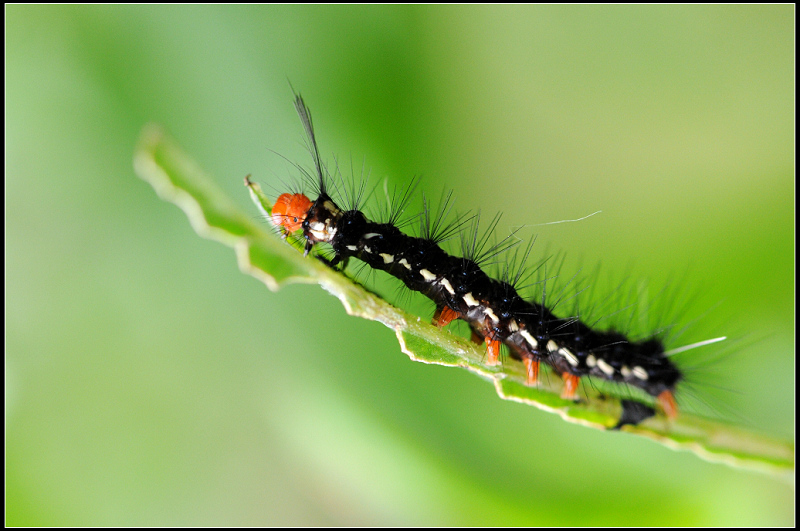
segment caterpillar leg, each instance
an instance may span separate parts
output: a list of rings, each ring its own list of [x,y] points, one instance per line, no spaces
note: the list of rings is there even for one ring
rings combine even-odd
[[[579,376],[574,375],[567,372],[565,372],[561,375],[564,381],[564,388],[560,398],[574,400],[577,392],[579,381]]]
[[[345,258],[343,259],[338,255],[329,260],[324,257],[320,255],[314,256],[321,262],[335,271],[343,272],[347,265],[349,258]]]
[[[338,252],[331,260],[327,260],[319,256],[317,257],[331,267],[335,269],[337,265],[341,264],[340,270],[341,268],[342,272],[346,267],[349,260],[349,256],[343,258]]]
[[[525,366],[527,375],[526,385],[531,386],[536,385],[538,381],[539,365],[539,361],[528,357],[524,357],[523,362]]]
[[[618,423],[611,429],[615,430],[619,430],[626,425],[636,425],[655,415],[655,409],[636,401],[621,399],[622,412]]]
[[[486,336],[485,341],[487,348],[487,365],[496,365],[499,363],[500,349],[500,341],[492,340]]]
[[[459,317],[459,313],[455,311],[450,308],[445,306],[441,308],[437,308],[433,316],[432,323],[433,325],[441,328],[447,325],[451,322]]]
[[[678,407],[672,392],[667,389],[658,395],[657,399],[658,403],[661,407],[664,412],[669,419],[673,419],[677,417],[678,413]]]

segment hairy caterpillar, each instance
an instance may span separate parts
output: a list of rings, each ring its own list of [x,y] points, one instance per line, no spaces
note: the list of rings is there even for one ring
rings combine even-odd
[[[295,97],[295,106],[303,124],[313,161],[313,173],[305,173],[317,193],[313,200],[301,193],[284,193],[279,196],[272,210],[271,221],[286,236],[301,230],[307,256],[317,243],[328,243],[335,253],[329,264],[336,267],[354,256],[373,269],[384,271],[402,281],[405,286],[428,297],[435,304],[434,323],[441,327],[458,318],[467,322],[474,338],[486,344],[488,365],[499,363],[501,343],[507,346],[512,358],[525,364],[528,385],[537,385],[541,364],[551,367],[564,380],[562,397],[575,400],[581,378],[594,378],[640,389],[652,397],[667,417],[674,418],[679,413],[674,391],[686,375],[669,359],[669,355],[718,340],[712,340],[669,351],[657,336],[636,340],[615,329],[603,330],[589,324],[578,315],[558,315],[549,304],[543,289],[541,300],[530,301],[519,295],[520,274],[505,274],[498,280],[487,274],[482,267],[483,262],[511,246],[501,244],[484,250],[486,241],[475,233],[463,248],[461,257],[446,253],[439,244],[459,226],[464,219],[444,226],[440,215],[432,220],[426,207],[420,236],[411,236],[401,231],[396,222],[408,199],[404,193],[385,222],[372,222],[359,210],[356,197],[344,210],[331,198],[330,175],[320,158],[309,111],[299,95]],[[654,409],[635,400],[623,400],[623,412],[618,425],[635,424],[654,414]]]

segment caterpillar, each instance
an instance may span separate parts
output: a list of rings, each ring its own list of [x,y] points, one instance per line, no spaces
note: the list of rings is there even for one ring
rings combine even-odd
[[[372,221],[358,208],[357,199],[347,208],[340,207],[331,196],[329,172],[321,160],[310,113],[301,96],[295,93],[295,107],[305,130],[307,146],[313,160],[313,172],[302,170],[315,189],[315,200],[300,192],[280,194],[272,208],[271,221],[284,238],[301,231],[305,256],[319,243],[329,244],[333,251],[332,259],[321,258],[333,267],[344,266],[350,258],[357,258],[372,269],[384,271],[398,279],[409,289],[422,294],[435,304],[433,324],[442,328],[457,319],[465,321],[471,329],[473,341],[485,343],[488,365],[499,364],[501,345],[506,346],[512,358],[524,363],[527,385],[535,386],[539,380],[540,365],[548,366],[563,379],[562,398],[576,400],[581,378],[593,378],[637,388],[652,396],[659,409],[671,420],[678,415],[676,387],[686,376],[670,358],[671,354],[723,339],[719,338],[668,351],[661,339],[655,336],[637,341],[614,329],[599,330],[575,315],[558,316],[548,305],[543,289],[541,300],[529,301],[519,294],[520,274],[505,274],[499,279],[493,278],[481,268],[486,259],[509,249],[508,239],[485,250],[486,239],[478,237],[477,220],[470,244],[462,246],[462,256],[452,256],[439,245],[464,223],[464,217],[446,225],[442,220],[450,197],[445,198],[439,215],[432,219],[426,205],[419,237],[402,232],[396,222],[411,194],[404,193],[385,222]],[[616,428],[626,424],[637,424],[655,414],[655,409],[635,399],[622,400],[622,414]],[[495,216],[489,231],[498,224]],[[523,256],[530,254],[530,244]]]

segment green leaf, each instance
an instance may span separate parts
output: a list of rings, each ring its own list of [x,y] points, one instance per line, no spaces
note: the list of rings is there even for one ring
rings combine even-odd
[[[630,396],[631,390],[600,382],[585,387],[580,403],[560,398],[561,386],[559,378],[543,378],[537,387],[526,387],[524,369],[521,363],[511,361],[501,366],[487,366],[483,350],[463,339],[431,325],[429,321],[396,308],[340,273],[315,260],[311,259],[252,221],[250,214],[243,213],[159,127],[149,124],[143,131],[134,159],[134,166],[139,176],[151,184],[161,198],[178,205],[187,215],[193,227],[201,236],[219,241],[235,249],[240,269],[262,281],[273,291],[289,283],[317,283],[340,300],[349,314],[380,322],[395,331],[402,351],[415,361],[426,363],[465,368],[492,382],[501,398],[528,404],[558,414],[567,421],[601,429],[609,429],[616,425],[621,413],[620,398]],[[794,443],[763,436],[728,424],[682,413],[677,420],[669,420],[660,414],[635,426],[623,426],[623,431],[648,437],[674,449],[689,450],[706,460],[776,475],[790,481],[794,478]],[[265,216],[270,214],[270,201],[248,176],[245,183],[256,206]],[[653,401],[643,393],[640,399]]]

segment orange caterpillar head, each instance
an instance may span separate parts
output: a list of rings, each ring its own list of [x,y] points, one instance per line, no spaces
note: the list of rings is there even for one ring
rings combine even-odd
[[[287,232],[291,233],[300,229],[308,211],[312,205],[312,201],[302,194],[290,194],[286,193],[279,196],[272,210],[271,218],[274,225],[284,227]]]

